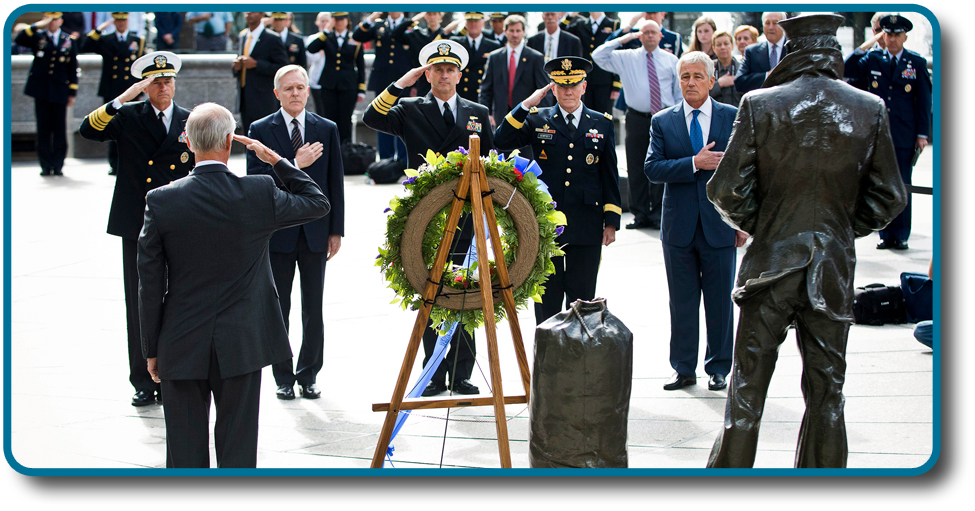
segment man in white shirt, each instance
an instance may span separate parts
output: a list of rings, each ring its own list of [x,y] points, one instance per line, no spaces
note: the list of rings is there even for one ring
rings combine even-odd
[[[644,160],[650,141],[650,118],[657,112],[678,102],[681,97],[676,71],[677,57],[658,47],[662,36],[660,28],[653,20],[644,20],[637,25],[638,30],[607,42],[595,49],[592,55],[596,65],[608,71],[618,74],[626,91],[625,100],[627,105],[625,139],[629,196],[629,210],[634,214],[634,221],[626,225],[626,229],[660,228],[663,190],[663,184],[651,185],[643,171]],[[637,38],[641,40],[642,47],[615,51],[621,46]]]

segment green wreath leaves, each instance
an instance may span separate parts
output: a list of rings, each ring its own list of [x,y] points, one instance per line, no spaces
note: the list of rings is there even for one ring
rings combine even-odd
[[[428,151],[423,165],[417,170],[407,169],[408,178],[404,184],[410,195],[393,198],[385,212],[388,213],[386,235],[375,264],[379,266],[389,286],[398,296],[390,303],[399,303],[403,309],[418,310],[423,303],[422,290],[412,284],[403,264],[402,247],[408,219],[420,201],[437,187],[459,178],[469,155],[463,147],[444,156]],[[531,173],[524,174],[515,167],[513,154],[503,161],[493,149],[488,156],[481,157],[487,177],[501,180],[512,185],[528,202],[538,224],[539,233],[537,254],[525,280],[512,291],[517,309],[525,308],[530,299],[540,303],[545,288],[544,283],[555,270],[550,258],[564,254],[555,242],[566,222],[565,215],[555,209],[556,205],[549,194],[538,189],[536,176]],[[455,266],[447,259],[441,278],[443,291],[455,294],[466,292],[468,301],[479,292],[477,262],[469,268]],[[433,324],[445,330],[453,321],[460,321],[468,332],[482,325],[485,319],[481,307],[458,310],[434,304],[431,313]],[[443,232],[450,207],[448,202],[433,218],[423,232],[421,251],[426,270],[425,280],[429,275]],[[506,266],[510,269],[518,249],[519,239],[516,223],[503,206],[495,202],[494,209],[504,250]],[[494,300],[495,321],[504,320],[505,310],[501,300]],[[470,202],[464,205],[464,213],[470,213]],[[491,259],[491,274],[495,263]],[[467,247],[457,247],[459,252]]]

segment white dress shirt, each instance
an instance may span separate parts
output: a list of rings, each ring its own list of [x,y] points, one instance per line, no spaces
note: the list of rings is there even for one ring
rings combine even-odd
[[[290,141],[292,129],[292,120],[297,118],[299,129],[303,143],[307,143],[305,132],[305,117],[306,110],[304,109],[299,113],[297,117],[293,117],[286,111],[282,108],[278,109],[281,113],[285,123],[289,141]],[[296,168],[299,168],[294,157],[288,161]]]
[[[543,52],[547,60],[548,59],[556,58],[558,55],[559,38],[561,30],[557,27],[554,33],[550,34],[546,31],[543,32],[545,35],[544,39]],[[548,54],[548,50],[551,43],[551,55]]]
[[[782,62],[785,38],[783,37],[775,44],[768,42],[768,55],[770,63],[771,61],[772,49],[774,46],[776,53],[778,62]]]
[[[575,111],[571,112],[565,111],[559,103],[559,109],[564,119],[568,120],[568,115],[572,113],[573,117],[572,122],[574,129],[578,129],[579,124],[581,115],[582,115],[583,104],[581,100]]]
[[[705,147],[708,143],[712,114],[712,101],[709,96],[699,109],[698,120],[701,127],[702,135],[702,140]],[[689,105],[686,100],[682,100],[681,105],[685,117],[685,121],[689,137],[691,123],[693,119],[693,112],[694,108]],[[695,173],[699,170],[694,166],[692,157],[692,164]]]
[[[478,51],[480,45],[484,37],[482,32],[477,38],[471,38],[468,34],[467,38],[470,45],[473,51]]]
[[[619,75],[625,91],[625,100],[628,107],[644,113],[651,113],[651,101],[647,68],[647,52],[642,46],[634,49],[616,50],[620,45],[618,38],[600,45],[592,53],[593,60],[600,68]],[[653,58],[661,95],[661,103],[663,108],[677,104],[682,98],[676,69],[678,58],[673,54],[658,47],[651,54]]]
[[[457,114],[457,94],[453,94],[446,102],[434,96],[439,108],[442,115],[444,112],[444,105],[446,104],[450,106],[451,112],[456,124]]]
[[[510,59],[510,55],[513,50],[515,57],[516,67],[520,65],[520,61],[522,50],[524,49],[527,39],[522,39],[521,43],[518,47],[512,48],[509,43],[507,46],[507,50],[505,53],[505,63],[506,69]]]
[[[166,129],[167,135],[169,132],[172,120],[172,116],[174,109],[174,102],[170,101],[169,106],[164,110],[160,110],[150,103],[154,111],[155,116],[158,118],[161,111],[163,115],[162,121]]]
[[[254,46],[261,34],[264,30],[264,26],[262,23],[258,23],[258,26],[254,30],[249,32],[250,40],[245,53],[249,56],[253,50]],[[244,36],[244,41],[247,42],[247,35]]]
[[[603,19],[605,19],[605,14],[599,17],[600,18],[594,19],[590,18],[590,27],[591,31],[595,34],[598,30],[598,25],[602,23]]]

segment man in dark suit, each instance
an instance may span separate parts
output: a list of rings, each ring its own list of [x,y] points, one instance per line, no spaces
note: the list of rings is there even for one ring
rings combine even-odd
[[[147,370],[141,351],[138,302],[139,281],[136,263],[137,239],[142,228],[146,192],[185,176],[194,167],[194,159],[187,146],[184,128],[189,111],[174,104],[175,78],[181,66],[179,57],[169,52],[155,52],[139,58],[131,65],[131,75],[140,80],[111,102],[100,107],[85,117],[78,132],[85,138],[98,141],[116,141],[118,145],[119,167],[109,216],[108,233],[122,238],[122,263],[128,339],[129,379],[136,392],[132,399],[133,406],[149,405],[160,400],[158,384],[153,382]],[[141,102],[130,102],[145,90],[149,99]]]
[[[586,78],[593,65],[580,57],[564,57],[549,61],[544,68],[553,82],[534,93],[521,103],[503,119],[495,134],[495,142],[499,149],[512,149],[524,145],[531,146],[557,208],[566,215],[567,225],[557,240],[566,255],[551,258],[556,272],[546,280],[542,303],[535,305],[536,324],[540,324],[578,299],[589,300],[594,299],[602,247],[613,243],[620,224],[621,206],[614,129],[611,115],[589,109],[582,102],[586,87]],[[535,107],[553,89],[558,105],[540,110]]]
[[[519,15],[511,15],[505,21],[505,32],[508,42],[503,48],[490,52],[479,94],[479,103],[488,107],[491,117],[491,128],[500,124],[502,118],[516,106],[539,89],[545,88],[549,81],[544,71],[544,55],[525,45],[525,19]],[[549,94],[541,100],[540,105],[546,107],[554,103],[553,95]],[[526,146],[521,150],[522,156],[531,158],[531,146]]]
[[[339,251],[344,233],[344,175],[337,127],[334,123],[305,109],[309,95],[308,76],[303,67],[288,65],[281,68],[275,76],[275,94],[282,105],[279,111],[252,124],[248,137],[261,142],[308,174],[324,192],[331,205],[331,212],[324,217],[306,224],[278,231],[272,237],[270,243],[271,264],[286,329],[289,325],[292,289],[296,265],[300,275],[302,314],[302,342],[295,371],[292,359],[274,364],[272,369],[277,387],[277,398],[289,400],[295,398],[294,385],[298,383],[302,397],[312,399],[320,397],[315,378],[323,365],[324,334],[323,313],[323,298],[326,263]],[[261,160],[254,151],[247,151],[247,173],[274,175],[271,166]]]
[[[428,150],[443,154],[469,145],[469,136],[476,134],[481,138],[481,152],[486,155],[494,146],[493,135],[486,106],[465,100],[455,92],[461,77],[461,70],[467,66],[469,57],[462,44],[449,40],[433,41],[421,50],[421,67],[414,68],[390,86],[369,105],[363,115],[363,122],[370,128],[404,138],[408,151],[410,168],[419,168]],[[479,394],[479,389],[470,382],[476,350],[473,337],[460,326],[451,340],[451,347],[424,392],[423,396],[432,396],[450,389],[459,394]],[[456,264],[462,264],[473,235],[473,224],[468,214],[461,218],[462,231],[456,239],[457,253],[451,254],[451,260]],[[400,99],[401,95],[424,73],[433,88],[426,96]],[[438,336],[429,322],[423,334],[425,357],[423,361],[424,367],[435,350]]]
[[[67,150],[66,123],[66,108],[74,105],[78,87],[79,69],[77,59],[78,47],[75,39],[60,29],[63,21],[61,12],[44,12],[44,18],[22,30],[15,38],[15,43],[29,49],[35,54],[25,86],[24,94],[35,99],[35,118],[37,129],[37,154],[42,176],[62,175],[62,169]]]
[[[571,56],[582,56],[582,44],[578,37],[560,28],[560,12],[542,12],[544,30],[528,39],[527,46],[543,54],[546,62],[556,57]]]
[[[239,54],[233,64],[233,73],[237,80],[237,110],[240,114],[243,133],[247,133],[252,122],[273,113],[278,106],[273,95],[273,78],[278,69],[288,63],[286,48],[277,34],[266,30],[262,22],[264,12],[247,12],[244,17],[248,27],[239,33]]]
[[[308,68],[304,39],[291,31],[292,19],[293,14],[289,12],[271,12],[271,23],[270,28],[277,33],[285,47],[288,58],[288,63],[300,66],[304,68]]]
[[[461,44],[469,54],[470,60],[467,66],[462,72],[462,79],[458,87],[458,94],[465,99],[472,102],[478,102],[478,95],[480,86],[484,78],[484,73],[489,54],[501,47],[501,43],[484,34],[484,14],[480,12],[466,12],[465,17],[466,35],[451,37],[452,40]]]
[[[611,34],[619,28],[619,20],[606,17],[604,12],[590,12],[588,18],[579,18],[565,30],[575,35],[581,40],[582,48],[582,57],[593,62],[592,52],[610,38]],[[613,102],[618,96],[622,86],[618,75],[605,71],[596,65],[587,79],[587,90],[583,102],[589,107],[599,112],[612,113]]]
[[[735,78],[735,87],[742,94],[762,87],[764,81],[783,56],[785,49],[785,33],[778,23],[785,18],[785,12],[764,12],[762,16],[763,26],[763,34],[767,37],[765,41],[746,47],[743,59]]]
[[[81,53],[98,53],[102,58],[102,66],[98,94],[106,104],[127,90],[134,81],[130,73],[130,66],[144,53],[144,38],[138,36],[136,32],[128,30],[128,12],[112,12],[112,17],[90,32],[81,48]],[[114,140],[108,140],[108,159],[110,166],[109,175],[116,175],[119,164],[118,146]],[[114,32],[101,33],[114,23]]]
[[[184,12],[154,12],[154,23],[157,31],[156,46],[156,50],[177,50],[179,47],[179,38],[184,19]]]
[[[375,41],[373,66],[367,85],[367,90],[371,91],[377,96],[396,80],[410,69],[410,64],[408,43],[403,39],[395,38],[393,34],[400,25],[412,22],[404,17],[404,12],[374,12],[366,20],[361,22],[352,33],[353,39],[361,43]],[[380,159],[395,158],[405,160],[407,156],[405,145],[401,139],[383,132],[377,132],[377,149]]]
[[[149,192],[138,248],[142,348],[150,375],[163,386],[167,444],[167,468],[209,468],[208,423],[211,392],[217,408],[214,432],[218,468],[256,468],[261,368],[290,358],[288,336],[274,290],[268,245],[273,232],[325,216],[330,204],[314,181],[261,143],[233,133],[237,122],[228,110],[211,102],[195,107],[186,124],[188,143],[198,162],[190,176]],[[235,137],[272,167],[285,189],[278,188],[270,176],[237,177],[226,167]]]
[[[683,101],[674,107],[663,110],[651,118],[651,138],[644,169],[651,182],[664,184],[661,238],[669,289],[671,334],[670,347],[670,363],[675,371],[673,378],[664,386],[664,390],[676,390],[695,383],[699,343],[698,314],[703,294],[707,329],[707,345],[704,368],[709,376],[709,390],[726,389],[726,375],[730,372],[733,346],[733,307],[731,297],[736,261],[736,247],[742,246],[747,236],[739,234],[723,222],[714,207],[706,198],[706,185],[722,156],[731,133],[737,109],[711,100],[709,93],[715,82],[713,60],[702,52],[687,52],[678,61],[678,75]]]
[[[888,15],[878,20],[884,32],[885,48],[872,50],[858,61],[859,74],[868,85],[867,91],[883,99],[890,115],[890,127],[901,176],[905,184],[911,185],[913,166],[917,156],[927,146],[931,131],[932,99],[932,82],[928,72],[926,59],[920,55],[903,47],[908,33],[913,27],[908,19],[898,15]],[[911,228],[911,197],[909,194],[907,207],[879,233],[881,241],[876,248],[884,249],[907,250]]]
[[[308,46],[308,51],[314,53],[323,49],[325,54],[325,64],[319,82],[324,108],[324,117],[332,121],[338,126],[341,143],[352,141],[352,117],[356,104],[364,100],[366,88],[365,75],[365,62],[361,44],[353,39],[349,27],[349,12],[333,12],[334,30],[329,32],[322,31]]]
[[[734,294],[740,313],[725,419],[710,455],[708,467],[751,467],[754,461],[764,405],[780,345],[794,324],[803,366],[801,383],[806,409],[800,428],[796,468],[845,467],[848,451],[844,420],[845,354],[854,298],[855,238],[865,236],[887,224],[906,205],[906,191],[899,177],[884,101],[842,82],[843,57],[835,33],[844,18],[836,15],[810,15],[781,22],[790,37],[787,55],[769,76],[763,89],[743,96],[732,139],[707,188],[708,196],[728,223],[754,237],[743,259]]]

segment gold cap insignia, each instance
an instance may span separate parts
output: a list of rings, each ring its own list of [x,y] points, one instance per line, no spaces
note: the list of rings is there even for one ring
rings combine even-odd
[[[439,45],[438,44],[437,49],[440,55],[445,55],[443,56],[449,55],[451,48],[450,44],[445,43],[443,43]]]
[[[565,58],[562,62],[562,69],[566,71],[570,70],[572,68],[572,64],[571,60]]]
[[[154,58],[154,62],[157,68],[163,68],[167,65],[167,61],[166,57],[162,55],[159,55]]]

